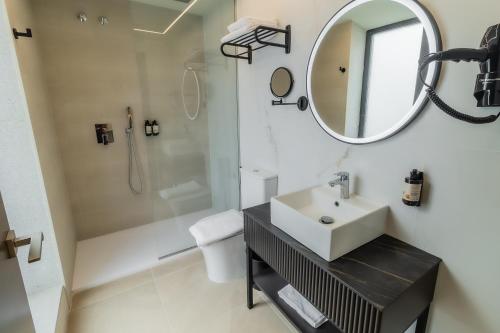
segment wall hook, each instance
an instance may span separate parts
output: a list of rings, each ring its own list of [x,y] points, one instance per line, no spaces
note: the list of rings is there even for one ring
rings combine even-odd
[[[19,37],[33,38],[32,37],[32,32],[30,28],[28,28],[27,27],[26,32],[18,32],[16,28],[13,28],[13,34],[15,38],[15,39],[19,39]]]
[[[344,67],[339,67],[339,71],[343,73],[347,72],[346,71],[346,68]]]

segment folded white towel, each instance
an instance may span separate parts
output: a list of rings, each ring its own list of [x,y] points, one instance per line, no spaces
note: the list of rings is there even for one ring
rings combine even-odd
[[[221,43],[224,43],[241,36],[252,31],[256,29],[258,25],[254,26],[247,26],[243,27],[238,30],[229,33],[220,39]],[[277,35],[275,34],[272,35],[261,39],[267,41],[272,39]]]
[[[242,214],[235,210],[230,210],[225,212],[207,217],[201,220],[189,228],[190,232],[195,239],[198,246],[205,246],[217,241],[231,237],[242,232],[244,227]]]
[[[244,27],[240,29],[229,33],[221,38],[221,43],[224,43],[241,36],[254,30],[254,28],[252,27]]]
[[[328,319],[309,302],[295,289],[289,284],[277,292],[279,296],[282,299],[291,307],[310,325],[315,328],[317,328],[326,322]]]
[[[268,26],[273,27],[277,27],[277,20],[275,19],[262,19],[246,16],[248,17],[243,17],[239,19],[235,22],[229,25],[227,28],[229,32],[233,32],[242,29],[240,28],[252,27],[256,27],[260,25]]]

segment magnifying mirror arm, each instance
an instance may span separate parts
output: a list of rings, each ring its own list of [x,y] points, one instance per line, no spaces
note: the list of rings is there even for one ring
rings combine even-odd
[[[304,111],[308,109],[309,103],[308,98],[304,96],[300,96],[296,103],[287,103],[283,102],[283,99],[281,98],[278,100],[272,100],[272,106],[285,106],[292,105],[297,106],[297,107],[300,111]]]
[[[278,99],[280,100],[272,100],[272,104],[273,106],[286,105],[297,105],[297,103],[284,103],[282,98]]]

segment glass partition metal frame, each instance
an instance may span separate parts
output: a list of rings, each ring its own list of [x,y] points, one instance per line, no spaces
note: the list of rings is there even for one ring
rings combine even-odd
[[[397,123],[390,128],[383,132],[373,136],[365,138],[353,138],[342,135],[334,131],[322,120],[321,116],[316,107],[312,92],[312,74],[315,60],[322,42],[335,24],[346,14],[351,10],[366,3],[377,0],[355,0],[350,2],[339,10],[327,23],[317,38],[311,52],[308,64],[306,81],[307,95],[310,102],[310,106],[314,117],[323,130],[331,136],[343,142],[353,144],[368,144],[386,139],[398,133],[411,123],[422,111],[428,103],[428,98],[425,89],[422,89],[413,106],[405,116]],[[430,12],[421,4],[416,0],[391,0],[394,2],[403,5],[413,12],[423,25],[428,40],[430,53],[438,52],[442,50],[442,40],[438,25]],[[425,80],[430,86],[435,87],[438,81],[441,70],[441,63],[435,62],[429,66]]]

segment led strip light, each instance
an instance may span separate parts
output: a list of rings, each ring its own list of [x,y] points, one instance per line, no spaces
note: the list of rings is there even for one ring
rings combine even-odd
[[[192,0],[189,4],[180,14],[163,32],[141,29],[137,28],[133,28],[134,31],[156,34],[161,35],[165,35],[181,18],[199,1],[197,0]]]

